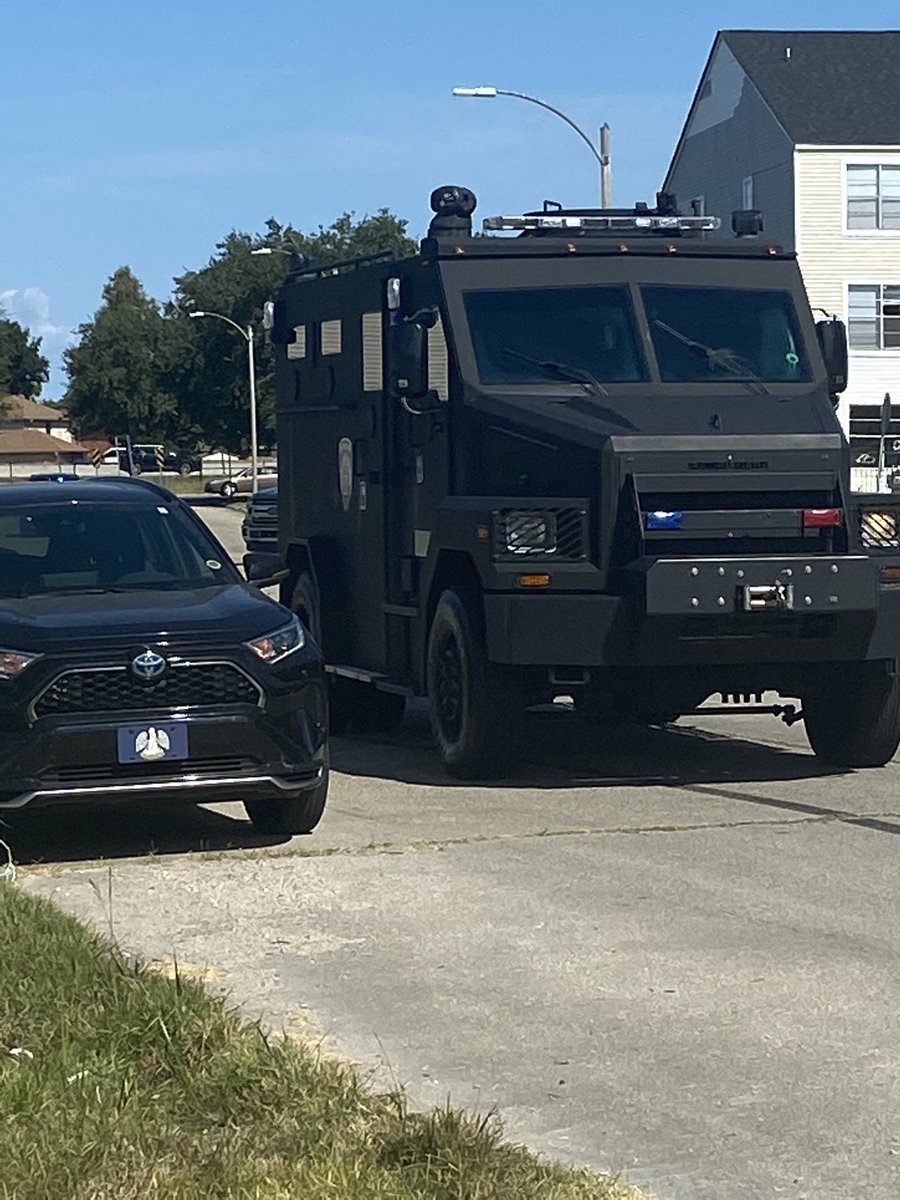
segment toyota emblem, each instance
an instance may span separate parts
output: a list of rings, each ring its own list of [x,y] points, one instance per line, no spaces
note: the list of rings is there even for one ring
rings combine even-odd
[[[134,658],[131,664],[131,670],[135,677],[144,682],[150,682],[160,678],[165,672],[167,665],[165,658],[148,648]]]

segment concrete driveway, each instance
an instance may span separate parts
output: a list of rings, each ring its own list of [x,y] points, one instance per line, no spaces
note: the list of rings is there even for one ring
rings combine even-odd
[[[239,807],[22,814],[4,835],[21,861],[42,861],[24,872],[25,885],[93,921],[143,957],[209,968],[209,982],[272,1024],[311,1036],[386,1078],[402,1081],[417,1104],[454,1102],[501,1113],[510,1136],[552,1155],[624,1172],[665,1200],[746,1200],[769,1196],[806,1200],[895,1200],[900,1194],[900,985],[898,768],[844,774],[821,771],[801,735],[768,717],[692,720],[665,731],[616,731],[600,738],[568,711],[530,718],[518,777],[490,787],[453,784],[441,775],[428,743],[423,711],[415,705],[402,732],[393,738],[335,742],[335,775],[328,811],[317,833],[279,845],[255,836]],[[210,516],[233,536],[239,513]]]

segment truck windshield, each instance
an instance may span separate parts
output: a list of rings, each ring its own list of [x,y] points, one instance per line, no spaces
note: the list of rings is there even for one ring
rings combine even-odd
[[[662,381],[669,382],[717,382],[734,379],[766,383],[804,382],[810,378],[792,297],[788,292],[710,287],[645,287],[641,290]]]
[[[648,378],[646,366],[638,344],[628,291],[623,286],[604,287],[548,287],[529,289],[471,291],[465,294],[465,304],[480,380],[485,384],[547,383],[548,377],[564,378],[567,370],[572,377],[604,382],[642,381]]]

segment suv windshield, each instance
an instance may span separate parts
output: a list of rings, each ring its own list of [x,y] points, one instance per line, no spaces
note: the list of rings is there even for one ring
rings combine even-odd
[[[627,288],[619,286],[596,286],[472,291],[465,294],[465,304],[480,380],[485,384],[547,383],[548,378],[566,379],[566,372],[577,382],[578,376],[603,382],[641,381],[647,378],[646,368],[639,348]]]
[[[720,382],[737,379],[767,383],[808,382],[809,374],[792,298],[788,292],[710,287],[644,287],[641,291],[662,381],[669,382]]]
[[[10,599],[49,594],[104,591],[197,589],[235,583],[239,577],[222,553],[177,507],[167,505],[118,507],[108,503],[93,504],[69,501],[59,503],[9,507],[0,504],[0,598]]]

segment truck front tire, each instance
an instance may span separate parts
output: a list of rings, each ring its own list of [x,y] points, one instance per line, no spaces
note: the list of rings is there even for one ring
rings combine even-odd
[[[835,671],[828,685],[816,689],[803,698],[803,710],[808,740],[817,757],[830,765],[847,768],[881,767],[892,759],[900,743],[900,681],[893,663],[872,662],[848,664]]]
[[[488,661],[485,651],[479,600],[473,588],[443,591],[436,608],[430,631],[427,656],[427,686],[432,732],[447,774],[464,779],[501,777],[509,773],[514,761],[516,730],[523,709],[515,670]]]

